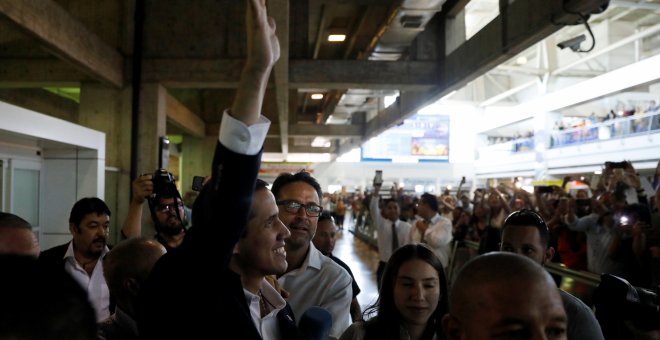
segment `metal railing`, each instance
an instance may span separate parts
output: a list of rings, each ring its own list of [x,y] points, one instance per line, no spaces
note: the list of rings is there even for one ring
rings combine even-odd
[[[545,267],[550,273],[558,275],[564,278],[569,278],[586,284],[592,287],[597,287],[600,283],[600,275],[591,272],[581,271],[570,269],[559,263],[546,263]],[[468,248],[476,251],[479,247],[479,243],[472,241],[463,241],[462,243]],[[451,268],[448,272],[454,272],[459,268]]]

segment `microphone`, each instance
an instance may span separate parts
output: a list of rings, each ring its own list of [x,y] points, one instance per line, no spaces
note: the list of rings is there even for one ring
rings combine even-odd
[[[332,316],[326,309],[316,306],[312,306],[305,311],[301,317],[298,326],[299,339],[304,340],[327,340],[332,326]]]

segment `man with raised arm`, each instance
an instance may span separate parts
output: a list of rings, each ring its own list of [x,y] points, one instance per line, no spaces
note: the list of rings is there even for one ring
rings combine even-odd
[[[280,54],[279,43],[275,35],[274,19],[267,17],[265,0],[249,0],[246,18],[247,32],[247,58],[232,107],[223,113],[218,142],[215,150],[210,181],[206,183],[194,205],[193,226],[186,234],[183,244],[176,250],[163,256],[156,264],[142,293],[142,302],[138,322],[141,337],[149,339],[218,338],[239,331],[242,339],[272,339],[289,338],[296,332],[293,315],[276,313],[277,328],[273,323],[264,324],[247,299],[248,293],[264,298],[260,291],[252,292],[252,285],[245,286],[242,281],[244,273],[237,273],[230,264],[233,254],[242,250],[235,245],[245,234],[250,217],[263,143],[270,124],[260,113],[270,73]],[[269,251],[276,258],[282,256],[280,246]]]

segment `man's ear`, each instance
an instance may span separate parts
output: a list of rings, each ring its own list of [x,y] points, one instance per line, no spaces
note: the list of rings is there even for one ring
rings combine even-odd
[[[451,314],[447,313],[442,319],[442,324],[445,335],[447,339],[452,340],[457,340],[461,339],[463,335],[463,331],[459,320]]]
[[[77,233],[78,231],[76,227],[73,223],[69,223],[69,230],[72,235]]]
[[[555,249],[552,247],[547,247],[546,252],[545,250],[545,255],[543,264],[544,264],[551,261],[555,253]]]

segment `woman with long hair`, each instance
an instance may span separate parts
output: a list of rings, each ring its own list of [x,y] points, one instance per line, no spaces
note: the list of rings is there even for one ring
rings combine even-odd
[[[345,331],[339,340],[403,339],[418,340],[444,339],[441,322],[442,317],[448,310],[448,288],[443,266],[440,260],[428,246],[421,244],[408,244],[401,247],[394,252],[387,263],[382,280],[382,284],[377,301],[365,310],[364,315],[367,321],[354,323]]]

